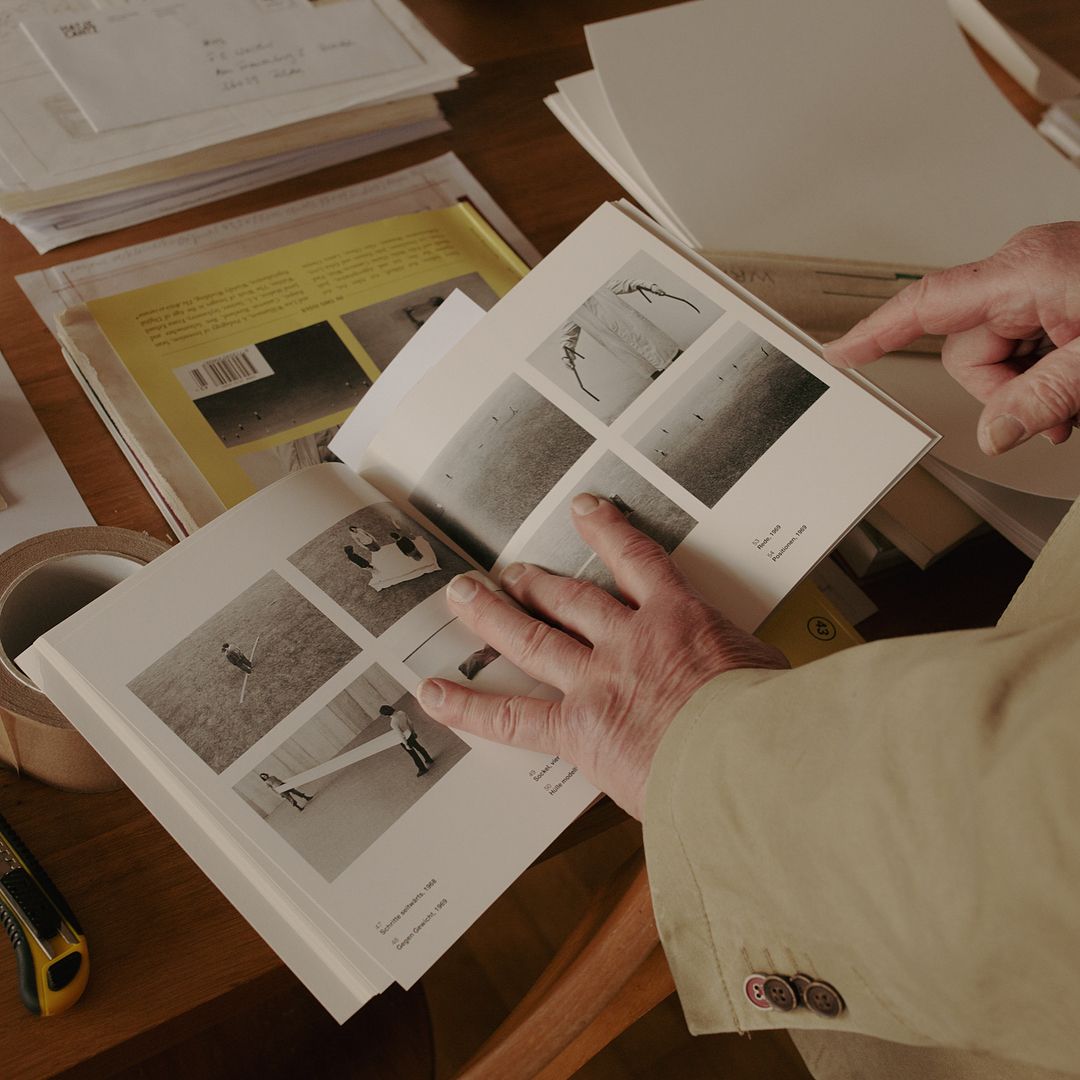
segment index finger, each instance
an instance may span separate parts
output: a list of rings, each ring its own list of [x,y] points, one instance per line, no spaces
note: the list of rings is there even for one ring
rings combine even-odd
[[[875,360],[887,353],[900,349],[926,334],[943,335],[970,329],[990,320],[993,309],[1001,297],[1002,277],[991,258],[927,274],[892,297],[841,337],[825,346],[826,359],[837,367],[855,367]]]

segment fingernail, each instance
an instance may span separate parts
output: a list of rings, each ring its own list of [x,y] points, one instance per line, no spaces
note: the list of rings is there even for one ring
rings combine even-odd
[[[576,495],[572,501],[571,506],[573,513],[579,516],[585,516],[595,511],[600,505],[600,500],[590,493],[583,492]]]
[[[433,680],[427,679],[418,686],[417,697],[421,705],[426,708],[436,708],[442,705],[445,696],[445,692],[442,686]]]
[[[503,585],[512,586],[520,579],[525,572],[526,568],[525,564],[520,562],[515,562],[506,567],[501,576],[501,581]]]
[[[1041,432],[1040,435],[1044,440],[1052,445],[1057,445],[1057,442],[1052,438],[1050,434],[1045,432]]]
[[[1026,430],[1020,420],[1013,416],[1005,414],[995,418],[983,429],[979,433],[979,444],[984,452],[993,455],[999,454],[1015,446],[1026,437]]]
[[[473,599],[479,586],[475,580],[465,575],[460,575],[452,580],[448,587],[448,594],[455,601],[459,603],[467,603]]]

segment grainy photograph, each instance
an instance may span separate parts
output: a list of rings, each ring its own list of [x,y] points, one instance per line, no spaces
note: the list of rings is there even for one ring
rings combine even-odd
[[[593,437],[516,374],[500,385],[455,434],[412,491],[409,501],[488,570],[508,540],[549,490],[592,443]]]
[[[420,678],[435,677],[449,679],[480,691],[492,693],[529,693],[536,685],[536,681],[527,675],[470,631],[457,618],[448,618],[446,622],[416,647],[402,662]]]
[[[342,519],[288,557],[290,562],[376,637],[381,634],[411,610],[447,584],[456,575],[470,570],[469,564],[389,502],[370,505]]]
[[[645,252],[639,252],[568,316],[528,359],[537,368],[606,424],[613,420],[694,343],[723,314],[723,310]]]
[[[177,376],[194,397],[194,403],[226,447],[238,446],[278,434],[356,405],[372,382],[329,323],[320,322],[184,368]]]
[[[220,773],[360,652],[360,647],[277,574],[270,571],[128,683],[128,688],[211,768]]]
[[[237,455],[236,460],[258,490],[268,486],[292,472],[314,465],[326,462],[335,462],[340,460],[329,448],[329,444],[339,429],[340,425],[332,426],[294,440],[284,442],[274,447]]]
[[[490,309],[499,298],[478,273],[470,273],[424,287],[341,315],[342,320],[379,369],[383,370],[418,330],[456,288],[486,310]]]
[[[416,700],[378,665],[373,665],[235,785],[234,790],[323,877],[331,882],[440,781],[468,752],[470,747],[451,730],[429,719]]]
[[[638,449],[651,461],[707,506],[712,507],[753,465],[828,389],[828,385],[749,329],[737,327],[715,345],[707,371],[637,444]]]
[[[573,523],[570,506],[573,497],[580,492],[587,491],[612,501],[633,525],[654,539],[669,553],[677,547],[698,522],[614,454],[607,453],[589,470],[520,552],[519,559],[539,565],[550,572],[591,581],[610,592],[618,593],[614,579],[602,561],[580,537]]]

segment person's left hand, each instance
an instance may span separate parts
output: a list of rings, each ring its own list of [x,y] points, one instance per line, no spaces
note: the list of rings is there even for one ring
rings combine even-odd
[[[472,630],[529,675],[564,692],[560,701],[479,693],[443,679],[426,679],[417,691],[421,705],[433,719],[489,739],[556,754],[579,766],[590,781],[640,820],[650,765],[664,733],[691,694],[715,675],[736,668],[787,668],[783,654],[734,626],[694,593],[659,545],[629,524],[613,504],[582,493],[572,503],[577,530],[609,567],[626,602],[622,602],[588,582],[551,575],[532,565],[514,564],[503,573],[502,583],[509,593],[538,618],[510,604],[468,576],[458,576],[448,587],[449,608]]]

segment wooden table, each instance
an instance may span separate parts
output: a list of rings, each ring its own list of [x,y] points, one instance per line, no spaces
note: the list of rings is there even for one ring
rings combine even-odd
[[[549,250],[602,201],[623,195],[618,186],[576,144],[541,103],[556,79],[589,67],[582,25],[659,4],[608,0],[513,5],[471,0],[410,0],[412,7],[450,48],[478,70],[442,102],[454,129],[445,135],[38,256],[13,228],[0,225],[0,347],[97,520],[171,540],[166,525],[68,371],[54,340],[18,289],[14,275],[230,217],[381,175],[453,150],[541,252]],[[7,1077],[105,1075],[152,1057],[222,1023],[231,1024],[237,1041],[274,1047],[288,1025],[267,1026],[264,1016],[295,1015],[308,1008],[295,980],[127,790],[99,796],[60,792],[0,772],[0,807],[30,843],[86,925],[91,946],[92,980],[83,1002],[64,1018],[34,1020],[17,1004],[13,957],[0,949],[0,1072]],[[971,625],[992,620],[1027,565],[1006,543],[990,536],[928,575],[895,576],[877,590],[885,611],[873,628],[876,636],[919,628]],[[431,1056],[410,1024],[423,1010],[414,997],[385,996],[342,1030],[318,1029],[321,1045],[375,1046],[374,1031],[390,1029],[410,1049],[365,1076],[423,1075]],[[186,1057],[185,1076],[200,1073],[199,1062]],[[1045,25],[1047,0],[1033,5]],[[219,1057],[221,1072],[236,1070]]]

